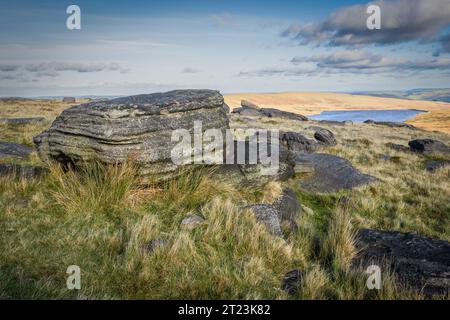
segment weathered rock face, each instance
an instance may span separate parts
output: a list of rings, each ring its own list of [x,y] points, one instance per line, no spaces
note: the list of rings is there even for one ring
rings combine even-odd
[[[56,119],[50,128],[34,138],[40,156],[45,162],[52,159],[64,163],[70,163],[74,164],[95,159],[105,163],[121,163],[131,156],[140,166],[142,176],[151,175],[161,178],[168,177],[176,168],[171,159],[171,151],[178,142],[171,142],[172,131],[176,129],[188,129],[192,134],[194,121],[202,121],[202,131],[212,128],[222,130],[229,128],[229,123],[223,104],[223,97],[219,92],[211,90],[177,90],[172,92],[139,95],[115,99],[107,101],[98,101],[80,105],[67,109]]]
[[[329,130],[324,128],[320,128],[315,132],[314,137],[320,144],[327,146],[335,146],[337,143],[333,133]]]
[[[366,267],[374,263],[381,262],[385,259],[391,263],[392,269],[401,280],[411,287],[423,292],[427,295],[442,294],[449,294],[450,286],[450,242],[419,236],[415,234],[364,229],[359,231],[358,249],[360,250],[360,255],[356,262]]]
[[[450,153],[450,147],[446,146],[443,142],[431,139],[416,139],[418,140],[413,140],[408,143],[410,147],[411,150],[415,152],[424,154],[441,153]]]
[[[296,161],[301,164],[313,166],[314,170],[313,174],[300,180],[300,186],[304,189],[311,192],[319,192],[326,193],[335,192],[341,189],[348,189],[372,183],[377,180],[373,177],[362,173],[353,167],[349,161],[334,155],[317,153],[297,153]]]
[[[25,146],[17,143],[0,141],[0,158],[9,157],[17,158],[22,159],[28,159],[30,154],[33,150],[31,147]]]

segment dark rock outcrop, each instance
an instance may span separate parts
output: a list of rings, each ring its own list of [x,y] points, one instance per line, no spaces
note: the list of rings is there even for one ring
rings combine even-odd
[[[391,149],[397,151],[408,153],[411,152],[411,149],[408,147],[407,146],[393,143],[386,143],[386,146]]]
[[[446,166],[450,166],[450,160],[429,160],[425,161],[425,166],[426,170],[433,172],[434,171],[441,168]]]
[[[359,231],[357,246],[360,252],[356,262],[364,268],[372,264],[376,264],[387,260],[391,265],[392,269],[401,281],[411,287],[423,292],[427,295],[442,295],[449,294],[450,286],[450,243],[446,241],[420,236],[416,234],[391,231],[383,231],[364,229]]]
[[[151,175],[159,179],[170,178],[178,167],[171,161],[171,152],[173,148],[179,141],[171,141],[172,132],[176,129],[185,129],[192,133],[195,121],[201,121],[203,131],[214,128],[223,131],[229,127],[228,117],[225,112],[223,97],[219,92],[211,90],[176,90],[171,92],[140,95],[120,98],[106,101],[97,101],[72,107],[63,111],[57,118],[49,129],[34,138],[40,157],[45,161],[56,160],[65,164],[75,164],[86,161],[97,160],[107,164],[121,163],[132,157],[139,166],[141,177]]]
[[[282,144],[286,146],[290,150],[296,152],[312,152],[316,150],[319,144],[314,140],[308,138],[304,135],[300,133],[296,132],[280,132],[280,140]]]
[[[0,124],[41,124],[46,121],[44,117],[30,117],[28,118],[0,118]]]
[[[422,154],[445,153],[450,153],[450,147],[449,147],[443,143],[443,142],[431,139],[417,139],[409,142],[408,144],[410,147],[411,151],[416,152]]]
[[[401,122],[395,122],[381,121],[367,120],[363,122],[367,124],[372,124],[386,126],[393,128],[397,127],[400,128],[416,129],[417,128],[409,124]]]
[[[366,185],[375,182],[376,178],[366,174],[361,173],[360,171],[354,168],[348,160],[330,154],[312,153],[297,153],[296,162],[302,165],[308,165],[314,167],[314,173],[300,180],[300,186],[304,189],[311,192],[317,192],[326,193],[335,192],[341,189],[351,189],[355,187]]]
[[[42,177],[44,175],[48,172],[48,169],[43,167],[23,164],[1,163],[0,166],[0,176],[13,176],[20,179],[29,179]]]
[[[324,128],[320,128],[315,132],[314,137],[321,145],[328,146],[335,146],[337,143],[333,133],[329,130]]]
[[[0,141],[0,158],[12,157],[15,158],[24,159],[28,159],[30,154],[33,150],[33,148],[19,144],[11,142],[8,142]]]

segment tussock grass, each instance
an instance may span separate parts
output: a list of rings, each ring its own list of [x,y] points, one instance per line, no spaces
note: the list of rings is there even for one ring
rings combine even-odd
[[[73,170],[64,170],[56,165],[50,165],[50,175],[41,180],[23,180],[0,176],[0,298],[45,299],[137,299],[141,298],[172,299],[423,299],[421,295],[404,288],[394,277],[388,267],[382,266],[382,290],[367,290],[365,266],[354,266],[352,262],[357,255],[355,248],[355,230],[364,227],[416,232],[449,240],[450,220],[450,173],[447,167],[432,173],[423,171],[423,157],[394,151],[385,146],[386,142],[406,144],[409,139],[425,137],[423,133],[402,129],[385,129],[356,125],[341,127],[327,127],[335,133],[340,144],[325,151],[349,159],[359,170],[377,177],[380,182],[371,186],[329,194],[313,194],[302,191],[295,180],[285,183],[272,182],[258,188],[240,187],[214,176],[214,167],[184,169],[175,179],[143,187],[136,178],[136,169],[132,160],[124,164],[107,166],[94,162]],[[255,203],[271,203],[279,196],[286,185],[293,187],[302,204],[310,209],[304,210],[297,223],[299,227],[283,239],[270,235],[251,213],[238,209],[243,205]],[[280,288],[283,275],[292,269],[300,269],[303,276],[297,295],[290,297]],[[74,264],[81,266],[82,288],[79,292],[66,290],[67,267]],[[306,124],[295,121],[275,121],[260,121],[261,126],[313,133]],[[206,222],[191,230],[181,228],[180,223],[189,212],[202,216]],[[0,139],[19,142],[31,139],[15,128],[8,133],[0,132]],[[150,253],[144,250],[146,243],[163,238],[168,244]],[[426,136],[450,143],[450,138],[440,133],[426,133]],[[338,200],[343,196],[349,196],[349,204],[343,207]],[[380,153],[392,156],[390,161],[379,160]]]
[[[136,167],[130,162],[126,162],[121,164],[106,166],[98,162],[94,161],[81,166],[76,170],[71,169],[65,170],[58,164],[54,164],[50,166],[50,174],[48,182],[54,201],[63,207],[68,214],[95,214],[97,213],[110,214],[117,211],[122,207],[133,207],[138,197],[136,196],[139,189],[135,186],[136,178]]]

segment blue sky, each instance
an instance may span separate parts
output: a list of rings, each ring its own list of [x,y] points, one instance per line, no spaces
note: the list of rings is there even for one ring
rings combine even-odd
[[[324,91],[396,90],[424,87],[450,87],[450,0],[381,0],[373,2],[381,7],[381,30],[368,30],[365,25],[367,1],[320,0],[314,1],[248,1],[242,0],[186,1],[15,1],[0,1],[2,16],[0,20],[0,96],[94,95],[121,95],[145,93],[182,88],[210,88],[225,92]],[[81,30],[67,30],[66,25],[66,7],[76,3],[81,9]]]

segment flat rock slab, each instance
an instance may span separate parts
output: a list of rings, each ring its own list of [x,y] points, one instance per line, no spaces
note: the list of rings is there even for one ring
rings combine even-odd
[[[33,148],[19,144],[11,142],[8,142],[0,141],[0,158],[11,157],[21,159],[28,159],[30,154],[33,150]]]
[[[303,165],[308,165],[314,167],[314,173],[310,176],[303,178],[300,182],[300,186],[304,189],[310,192],[331,193],[343,189],[351,189],[360,186],[366,185],[375,182],[376,178],[366,174],[361,173],[360,171],[354,168],[348,160],[330,154],[314,153],[296,153],[296,163]]]
[[[377,121],[371,120],[367,120],[363,122],[366,124],[373,124],[377,125],[386,126],[393,128],[397,127],[398,128],[403,128],[414,129],[418,129],[412,125],[406,123],[400,122],[379,121]]]
[[[45,118],[43,117],[31,117],[29,118],[0,118],[0,124],[39,124],[45,122]]]
[[[0,166],[0,176],[13,176],[17,178],[27,179],[38,178],[42,176],[48,172],[48,169],[43,167],[30,165],[6,163],[2,163]]]
[[[390,231],[382,231],[376,230],[364,229],[359,231],[358,237],[359,239],[357,247],[361,251],[357,261],[363,268],[381,261],[389,261],[393,270],[401,281],[409,286],[423,292],[427,295],[444,294],[448,294],[450,287],[450,243],[446,241],[420,236],[416,234]]]

